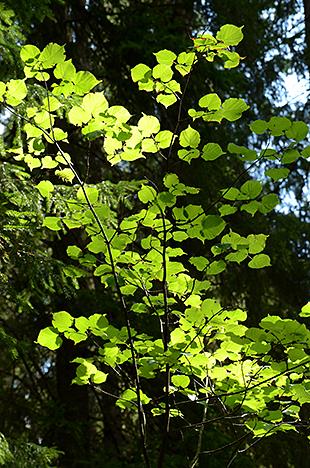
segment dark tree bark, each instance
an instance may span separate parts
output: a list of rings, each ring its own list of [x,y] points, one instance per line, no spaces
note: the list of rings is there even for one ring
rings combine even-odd
[[[305,31],[305,39],[306,43],[305,54],[305,62],[308,68],[308,72],[310,73],[310,0],[303,0],[304,10]]]
[[[89,419],[88,390],[87,386],[79,386],[71,383],[75,375],[75,366],[70,362],[75,358],[82,355],[81,349],[66,339],[57,353],[56,363],[57,393],[60,415],[63,416],[59,418],[61,424],[57,431],[57,446],[64,454],[61,460],[61,466],[64,468],[76,468],[86,466],[89,455],[89,438],[90,434]]]

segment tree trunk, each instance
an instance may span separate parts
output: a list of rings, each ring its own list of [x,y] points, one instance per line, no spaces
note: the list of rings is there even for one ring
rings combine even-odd
[[[303,0],[304,10],[305,33],[305,43],[306,41],[305,48],[305,62],[308,68],[309,75],[310,73],[310,0]]]
[[[85,467],[89,458],[89,437],[90,433],[89,420],[88,390],[86,386],[79,386],[75,384],[71,384],[72,380],[75,376],[75,365],[71,363],[74,358],[81,355],[81,349],[68,340],[64,340],[62,347],[58,350],[56,360],[57,395],[58,397],[60,417],[59,419],[60,425],[57,429],[57,448],[65,453],[61,459],[61,466],[64,468],[72,468]]]

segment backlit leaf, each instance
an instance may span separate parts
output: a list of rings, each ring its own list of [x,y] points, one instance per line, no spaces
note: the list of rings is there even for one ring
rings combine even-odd
[[[251,180],[252,181],[248,181],[243,184],[240,189],[243,194],[249,199],[253,199],[257,197],[261,192],[262,190],[262,186],[260,182],[259,181]]]
[[[68,312],[62,311],[53,314],[53,319],[52,323],[55,329],[56,328],[59,332],[63,332],[70,328],[72,324],[74,319],[73,318]]]
[[[301,141],[306,138],[306,137],[308,133],[308,127],[305,122],[299,121],[295,122],[293,122],[291,126],[287,131],[286,129],[286,136],[297,141]]]
[[[222,26],[218,32],[216,36],[216,39],[223,42],[228,45],[234,46],[239,44],[243,38],[242,27],[238,27],[234,25],[229,24],[225,24],[227,25]]]
[[[270,258],[268,255],[264,254],[258,254],[257,256],[256,254],[248,264],[249,267],[253,269],[257,269],[262,268],[269,266],[271,266]]]
[[[57,330],[51,327],[47,327],[40,331],[37,341],[40,345],[46,347],[51,350],[55,350],[59,348],[62,344],[62,340],[57,331]]]
[[[172,71],[170,66],[165,64],[160,63],[153,68],[153,70],[152,74],[155,79],[159,79],[164,82],[167,82],[171,80],[173,76],[173,71]]]
[[[190,383],[190,379],[188,376],[184,375],[173,375],[171,379],[173,385],[177,387],[186,388]]]
[[[62,229],[61,223],[59,218],[55,217],[45,217],[43,222],[43,226],[47,227],[49,229],[54,231],[58,231]]]
[[[132,68],[131,71],[132,81],[137,82],[144,79],[146,74],[151,71],[150,67],[144,64],[139,64]]]
[[[155,55],[158,62],[159,63],[169,65],[170,67],[176,58],[176,54],[169,50],[165,49],[153,54]]]
[[[45,180],[43,181],[42,181],[36,186],[42,196],[48,198],[50,195],[54,190],[54,186],[49,180]]]
[[[144,115],[138,122],[138,128],[141,132],[144,137],[148,137],[155,133],[157,133],[160,129],[160,123],[156,116],[152,116]]]
[[[211,161],[216,159],[222,155],[226,153],[224,152],[223,152],[221,146],[216,143],[208,143],[203,147],[202,154],[202,158],[208,161]]]
[[[44,69],[45,68],[50,68],[54,66],[56,64],[64,61],[65,59],[65,54],[64,47],[54,43],[50,43],[45,47],[41,53],[39,58],[42,63]]]
[[[182,147],[186,147],[197,148],[200,142],[200,135],[198,131],[194,129],[190,126],[188,126],[187,129],[183,130],[180,134],[180,144]]]

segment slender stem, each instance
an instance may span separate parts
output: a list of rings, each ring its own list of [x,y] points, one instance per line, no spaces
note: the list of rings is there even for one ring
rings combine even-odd
[[[298,367],[302,367],[308,364],[310,364],[310,358],[306,361],[298,364],[291,367],[290,368],[276,374],[257,383],[252,385],[245,389],[233,391],[231,392],[226,392],[215,395],[217,398],[226,397],[234,395],[242,394],[246,392],[255,388],[259,388],[262,385],[288,373],[298,368]],[[211,398],[209,396],[195,400],[197,402],[205,401],[205,400]],[[178,402],[178,405],[184,404],[188,404],[188,400],[185,400]]]
[[[163,276],[162,285],[164,304],[163,338],[164,352],[167,353],[170,338],[169,325],[169,315],[168,296],[167,273],[167,260],[166,256],[167,242],[167,233],[165,217],[164,212],[160,209],[162,218],[163,226],[163,249],[162,254]],[[167,363],[165,367],[165,405],[164,424],[162,434],[162,441],[158,461],[158,468],[163,467],[168,442],[168,438],[170,430],[170,403],[169,399],[170,387],[170,365]]]
[[[189,468],[196,468],[194,467],[198,466],[200,453],[201,453],[202,442],[207,416],[207,412],[208,406],[206,401],[205,403],[203,413],[201,426],[200,426],[198,438],[196,451],[194,456],[191,462],[190,463]]]
[[[139,425],[139,429],[143,455],[146,467],[150,467],[149,459],[146,446],[145,418],[143,406],[141,400],[141,388],[136,357],[129,313],[124,297],[121,291],[110,242],[107,236],[104,228],[89,198],[83,181],[79,175],[70,159],[66,155],[55,138],[52,124],[51,129],[52,138],[45,129],[41,128],[38,124],[34,123],[22,115],[17,113],[10,106],[4,105],[8,110],[15,115],[31,123],[38,128],[50,139],[51,139],[73,173],[77,180],[80,186],[88,206],[94,218],[107,247],[109,260],[111,265],[112,272],[118,297],[124,314],[130,350],[134,373],[135,387],[137,398],[137,402]],[[51,116],[49,94],[46,86],[49,113]]]

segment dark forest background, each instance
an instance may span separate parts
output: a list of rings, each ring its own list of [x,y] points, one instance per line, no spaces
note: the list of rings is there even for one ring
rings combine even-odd
[[[20,137],[20,122],[2,112],[3,134],[1,138],[0,201],[0,465],[11,467],[108,467],[140,466],[136,432],[136,421],[115,407],[112,398],[90,387],[71,385],[74,369],[70,361],[88,350],[67,342],[54,354],[34,344],[40,329],[48,325],[51,311],[66,310],[73,314],[109,311],[117,318],[118,310],[113,298],[101,288],[84,279],[79,290],[65,272],[67,259],[66,246],[70,244],[69,235],[61,239],[40,229],[42,215],[34,187],[22,177],[23,169],[2,150],[4,142],[15,143]],[[110,103],[125,105],[132,114],[153,112],[153,100],[148,94],[139,92],[130,78],[130,68],[139,63],[152,64],[152,53],[164,48],[179,52],[191,46],[191,37],[201,30],[216,31],[224,24],[244,25],[244,39],[238,50],[244,60],[239,68],[224,72],[213,65],[204,65],[187,94],[185,108],[202,95],[214,90],[222,97],[243,97],[251,107],[247,119],[226,129],[219,126],[208,129],[208,138],[215,142],[243,144],[250,143],[248,123],[255,118],[268,119],[274,115],[289,116],[309,123],[310,105],[306,103],[308,92],[299,97],[300,89],[290,89],[288,95],[283,78],[290,73],[309,81],[310,59],[310,0],[207,0],[203,1],[181,0],[7,0],[0,4],[0,81],[23,76],[18,47],[28,42],[42,48],[50,41],[66,45],[67,53],[78,69],[89,70],[99,79]],[[291,164],[290,178],[275,183],[274,189],[283,201],[281,209],[268,215],[240,219],[237,214],[233,222],[240,235],[258,232],[270,234],[267,253],[272,257],[272,267],[262,271],[250,271],[241,265],[220,275],[216,292],[222,303],[247,308],[252,325],[269,312],[295,319],[309,292],[309,218],[307,196],[308,168],[304,159]],[[137,162],[132,169],[111,168],[105,159],[100,142],[86,142],[76,134],[70,136],[69,154],[90,183],[103,181],[102,188],[111,201],[130,190],[130,181],[152,175],[152,180],[161,179],[162,161]],[[308,467],[310,457],[306,434],[289,433],[271,437],[254,446],[232,465],[238,467]],[[202,187],[200,204],[207,206],[215,199],[218,188],[225,186],[243,170],[242,162],[232,157],[211,166],[207,175],[202,170],[199,161],[195,161],[183,177],[188,184]],[[184,430],[183,439],[177,438],[171,442],[171,467],[186,466],[185,455],[195,436],[194,432]],[[219,423],[205,430],[205,443],[208,447],[229,444],[234,437],[230,425]],[[19,198],[28,212],[27,229],[15,227],[13,208],[8,210],[8,192]],[[202,460],[201,466],[214,468],[226,466],[230,448]],[[162,111],[160,118],[163,128],[171,128],[175,119],[174,111]],[[111,393],[121,383],[111,380]],[[198,247],[193,240],[190,250],[196,252]],[[40,175],[34,173],[34,183],[38,183]],[[156,438],[156,421],[151,436]]]

